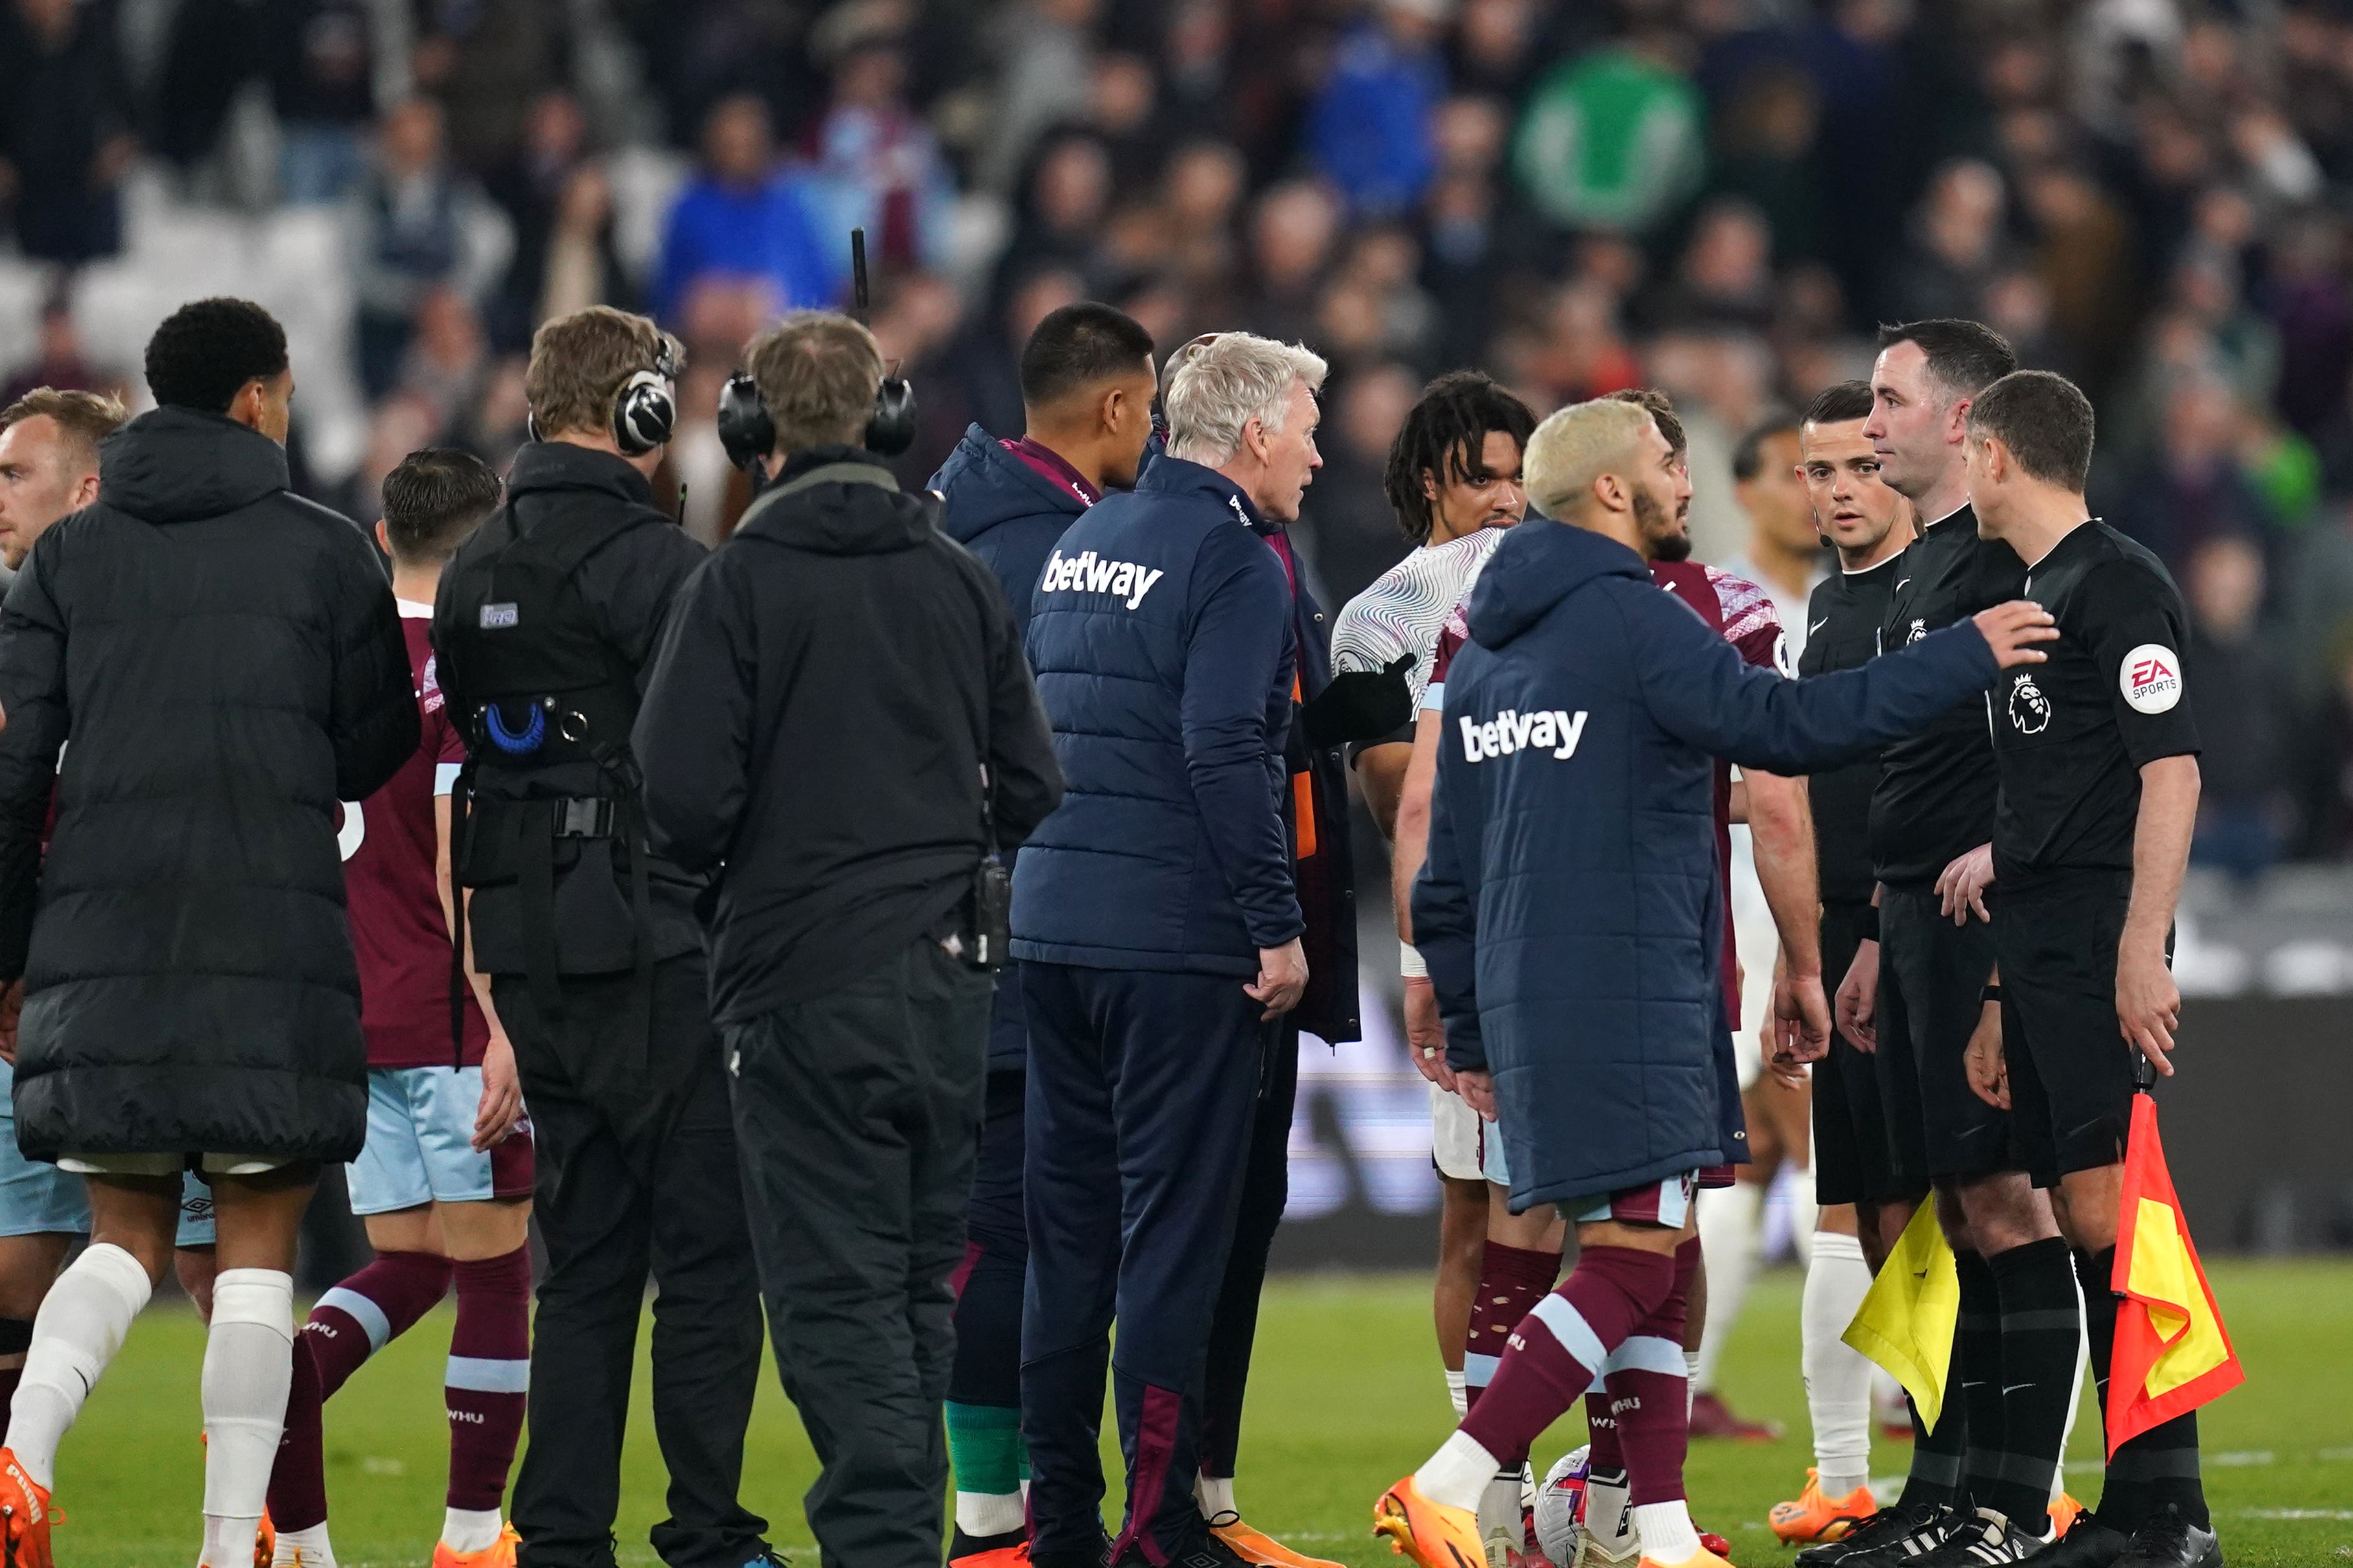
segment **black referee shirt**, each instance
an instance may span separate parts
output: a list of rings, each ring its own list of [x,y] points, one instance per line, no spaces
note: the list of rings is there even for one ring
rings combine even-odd
[[[2200,752],[2180,652],[2187,643],[2187,616],[2178,590],[2158,558],[2140,544],[2095,519],[2071,531],[2027,575],[2023,595],[2051,611],[2062,637],[2043,646],[2049,660],[2003,672],[1989,690],[1989,725],[2000,766],[2000,800],[1993,843],[1997,884],[2007,889],[2063,872],[2130,870],[2141,785],[2138,768],[2152,760]]]
[[[1894,884],[1932,882],[1954,858],[1989,841],[1994,824],[1999,780],[1981,702],[1958,704],[1920,734],[1891,744],[1882,753],[1883,772],[1870,810],[1870,848],[1878,879]],[[1900,557],[1882,638],[1883,652],[1894,650],[2019,595],[2026,570],[2007,543],[1978,538],[1974,511],[1967,505],[1927,527]]]
[[[1872,797],[1880,774],[1881,762],[1876,755],[1836,770],[1810,775],[1808,784],[1817,852],[1820,897],[1825,903],[1869,903],[1874,877],[1867,833]],[[1862,573],[1837,572],[1816,585],[1809,600],[1806,637],[1798,673],[1809,677],[1860,667],[1877,653],[1894,585],[1904,565],[1903,552]]]

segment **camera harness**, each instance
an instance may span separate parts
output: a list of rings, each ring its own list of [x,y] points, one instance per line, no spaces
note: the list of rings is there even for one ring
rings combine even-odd
[[[634,528],[657,524],[659,515],[626,509],[597,521],[525,528],[510,500],[485,521],[451,585],[457,612],[439,661],[442,685],[460,700],[451,710],[467,736],[467,757],[452,792],[452,861],[466,887],[513,879],[517,887],[527,981],[537,1011],[553,1025],[565,1016],[555,943],[554,895],[557,840],[616,840],[628,858],[636,976],[625,1023],[640,1072],[647,1066],[652,976],[648,858],[638,769],[628,743],[638,708],[636,673],[603,638],[574,574],[589,555]],[[651,367],[634,372],[615,394],[609,427],[617,447],[638,457],[668,442],[676,422],[675,358],[666,341]],[[596,767],[611,792],[596,795],[476,796],[475,770],[484,757],[521,771],[585,762]],[[451,1015],[453,1045],[462,1064],[467,947],[462,921],[452,944]]]

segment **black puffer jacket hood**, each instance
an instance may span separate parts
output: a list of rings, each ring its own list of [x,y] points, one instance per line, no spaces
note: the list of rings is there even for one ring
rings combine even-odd
[[[100,450],[101,492],[107,506],[150,524],[166,524],[219,517],[290,488],[286,452],[266,436],[222,416],[175,407],[159,407],[134,419],[106,440]]]
[[[214,1152],[301,1161],[348,1161],[363,1143],[366,1099],[358,982],[344,908],[335,806],[374,794],[417,748],[420,721],[390,584],[351,521],[289,493],[284,455],[269,439],[224,418],[165,407],[134,420],[102,447],[100,500],[42,534],[0,611],[0,978],[25,981],[15,1090],[17,1142],[26,1154]]]

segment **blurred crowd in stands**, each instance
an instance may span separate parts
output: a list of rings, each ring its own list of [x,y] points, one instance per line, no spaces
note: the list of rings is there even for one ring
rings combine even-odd
[[[779,309],[844,300],[849,226],[864,226],[878,268],[873,325],[918,386],[923,426],[903,476],[924,479],[968,422],[1018,434],[1017,347],[1048,310],[1084,296],[1121,304],[1166,344],[1229,326],[1305,342],[1332,361],[1322,470],[1300,532],[1326,603],[1341,603],[1405,550],[1378,489],[1385,448],[1421,381],[1455,364],[1484,365],[1543,409],[1641,382],[1672,392],[1693,433],[1695,536],[1712,559],[1749,550],[1729,466],[1741,435],[1869,366],[1875,321],[1947,313],[1979,317],[2093,393],[2102,423],[2094,507],[2165,557],[2195,606],[2194,696],[2208,744],[2200,858],[2250,879],[2281,858],[2353,858],[2353,4],[2344,0],[0,0],[0,237],[46,279],[30,360],[0,368],[6,384],[122,383],[133,367],[89,363],[78,334],[76,280],[125,249],[124,184],[143,169],[191,205],[332,213],[348,273],[350,355],[367,424],[357,464],[302,482],[364,519],[377,478],[412,447],[454,440],[501,463],[522,439],[521,355],[537,321],[598,300],[655,312],[690,344],[686,433],[673,451],[689,527],[715,542],[745,500],[711,426],[720,384],[748,333]],[[269,168],[237,153],[265,121]]]

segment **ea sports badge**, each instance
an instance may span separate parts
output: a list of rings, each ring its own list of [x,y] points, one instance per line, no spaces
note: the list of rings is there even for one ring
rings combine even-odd
[[[2168,711],[2178,704],[2183,691],[2180,661],[2174,650],[2162,645],[2144,644],[2134,647],[2123,659],[2119,673],[2120,692],[2131,708],[2143,714],[2153,715]]]

